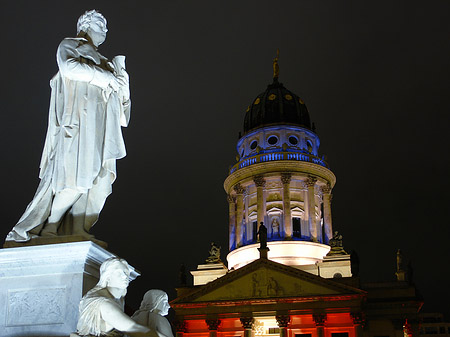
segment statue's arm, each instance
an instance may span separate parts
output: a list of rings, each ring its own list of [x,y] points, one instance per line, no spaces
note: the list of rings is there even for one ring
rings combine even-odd
[[[81,57],[80,52],[77,48],[80,44],[80,39],[65,38],[60,44],[57,51],[57,62],[61,73],[63,77],[78,81],[86,82],[105,89],[110,85],[114,85],[117,80],[113,74],[109,71],[101,68],[95,65],[81,62]]]
[[[128,334],[139,333],[143,336],[151,336],[150,331],[148,328],[138,324],[134,321],[117,307],[117,305],[108,301],[104,301],[100,306],[100,310],[102,318],[105,322],[114,327],[115,329]]]

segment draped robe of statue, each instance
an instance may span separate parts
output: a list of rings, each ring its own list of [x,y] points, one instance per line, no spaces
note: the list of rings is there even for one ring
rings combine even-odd
[[[116,335],[116,330],[113,330],[113,326],[109,325],[102,317],[101,312],[101,305],[105,302],[109,302],[120,311],[124,312],[124,303],[123,299],[119,300],[115,299],[108,291],[107,289],[96,286],[85,295],[80,302],[79,309],[80,315],[77,327],[78,336],[99,336],[101,335],[112,336]]]
[[[116,177],[116,160],[126,156],[125,146],[120,126],[128,126],[130,111],[129,88],[127,84],[118,87],[112,72],[101,66],[108,61],[84,38],[66,38],[59,44],[57,55],[59,71],[51,81],[51,95],[47,133],[40,166],[40,182],[36,194],[17,224],[8,235],[6,240],[25,241],[38,234],[49,217],[55,193],[67,189],[82,193],[80,197],[65,215],[57,235],[87,233],[97,220],[106,199],[112,191],[112,184]],[[82,224],[81,229],[72,228],[75,221]],[[123,68],[114,70],[126,74],[123,60]]]

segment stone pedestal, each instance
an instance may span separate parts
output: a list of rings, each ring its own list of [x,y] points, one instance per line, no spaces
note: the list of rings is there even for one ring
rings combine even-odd
[[[199,285],[203,285],[223,276],[228,272],[228,268],[222,263],[210,263],[206,264],[198,265],[197,270],[190,272],[193,276],[193,280],[194,286]]]
[[[352,277],[351,268],[351,262],[350,255],[346,254],[344,255],[328,255],[323,258],[323,261],[318,263],[318,265],[320,272],[320,276],[325,278],[342,277]]]
[[[98,282],[100,263],[115,255],[89,241],[42,245],[0,249],[0,329],[2,337],[43,336],[66,336],[75,331],[78,318],[78,307],[81,297]],[[131,274],[131,280],[140,275],[135,270]]]

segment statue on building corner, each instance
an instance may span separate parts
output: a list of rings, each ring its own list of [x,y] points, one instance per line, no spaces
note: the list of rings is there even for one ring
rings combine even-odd
[[[106,19],[98,11],[92,10],[84,13],[77,22],[77,38],[65,38],[60,44],[57,51],[58,72],[52,79],[50,83],[52,89],[49,112],[48,128],[40,166],[40,183],[33,199],[18,222],[7,236],[6,241],[24,242],[39,236],[80,235],[88,240],[94,237],[88,232],[96,222],[107,198],[112,191],[112,184],[116,178],[116,160],[123,158],[126,154],[121,128],[128,125],[130,114],[129,78],[125,68],[125,56],[117,56],[110,61],[96,50],[106,39]]]
[[[343,245],[343,236],[336,231],[335,230],[333,237],[329,240],[329,244],[331,248],[327,256],[336,255],[347,255],[347,252],[344,250]]]
[[[216,245],[214,242],[211,242],[211,247],[209,251],[209,256],[206,260],[205,262],[209,264],[214,263],[220,263],[222,262],[220,257],[221,251],[221,247]]]

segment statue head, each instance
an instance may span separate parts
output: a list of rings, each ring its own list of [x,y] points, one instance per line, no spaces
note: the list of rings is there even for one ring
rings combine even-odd
[[[77,27],[77,35],[80,36],[87,35],[94,45],[97,47],[104,42],[106,38],[107,28],[107,23],[106,19],[102,14],[95,10],[91,10],[86,12],[78,18]]]
[[[117,257],[113,257],[108,259],[103,262],[100,268],[100,279],[97,285],[102,288],[110,287],[122,289],[126,289],[130,281],[130,268],[126,260]]]
[[[162,316],[166,316],[169,312],[170,306],[168,302],[168,295],[163,290],[153,289],[146,292],[144,296],[139,310],[143,312],[143,310],[156,313]]]

